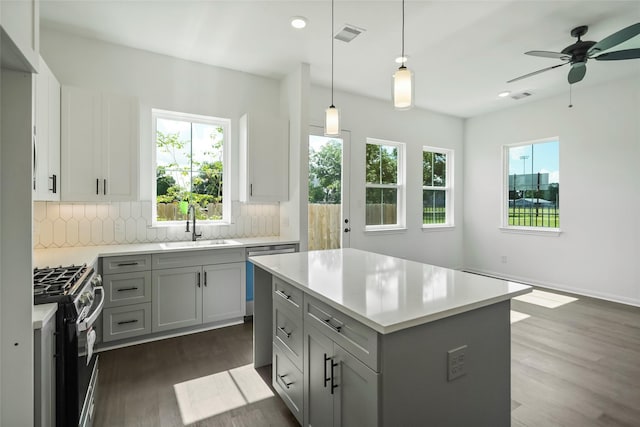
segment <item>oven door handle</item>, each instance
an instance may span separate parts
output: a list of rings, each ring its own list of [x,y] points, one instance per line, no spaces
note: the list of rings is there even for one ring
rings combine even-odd
[[[100,314],[104,305],[105,299],[105,294],[103,286],[98,286],[94,288],[94,292],[96,291],[100,291],[101,298],[99,304],[90,316],[77,323],[78,332],[82,332],[87,330],[92,327],[95,322]]]

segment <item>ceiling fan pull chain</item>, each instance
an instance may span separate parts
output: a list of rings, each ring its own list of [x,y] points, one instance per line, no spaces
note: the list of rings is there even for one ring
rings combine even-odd
[[[572,108],[573,107],[572,102],[572,88],[573,84],[571,84],[569,85],[570,89],[570,101],[568,107],[568,108]]]

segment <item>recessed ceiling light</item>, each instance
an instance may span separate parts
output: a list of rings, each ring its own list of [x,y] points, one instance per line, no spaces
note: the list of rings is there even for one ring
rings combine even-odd
[[[408,56],[403,56],[405,57],[400,56],[402,57],[397,57],[395,60],[396,63],[401,64],[404,62],[406,62],[408,60]]]
[[[500,97],[506,97],[510,95],[510,91],[505,91],[500,93],[497,95]]]
[[[295,16],[290,19],[291,26],[297,29],[301,29],[306,27],[307,23],[307,19],[301,16]]]

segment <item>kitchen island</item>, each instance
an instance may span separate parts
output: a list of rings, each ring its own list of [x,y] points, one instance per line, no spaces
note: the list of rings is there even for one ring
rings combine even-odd
[[[254,356],[255,367],[272,364],[273,386],[302,425],[325,426],[486,426],[510,426],[510,298],[529,292],[529,286],[353,249],[342,249],[266,256],[248,259],[255,265]]]

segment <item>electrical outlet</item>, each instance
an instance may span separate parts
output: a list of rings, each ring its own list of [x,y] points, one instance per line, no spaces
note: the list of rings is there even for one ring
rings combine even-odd
[[[462,376],[466,375],[466,362],[467,364],[466,355],[467,345],[464,345],[457,348],[448,351],[447,354],[448,366],[447,375],[448,381],[452,381]]]
[[[507,256],[503,255],[502,257],[501,255],[501,262],[504,264],[508,263],[507,262]]]

